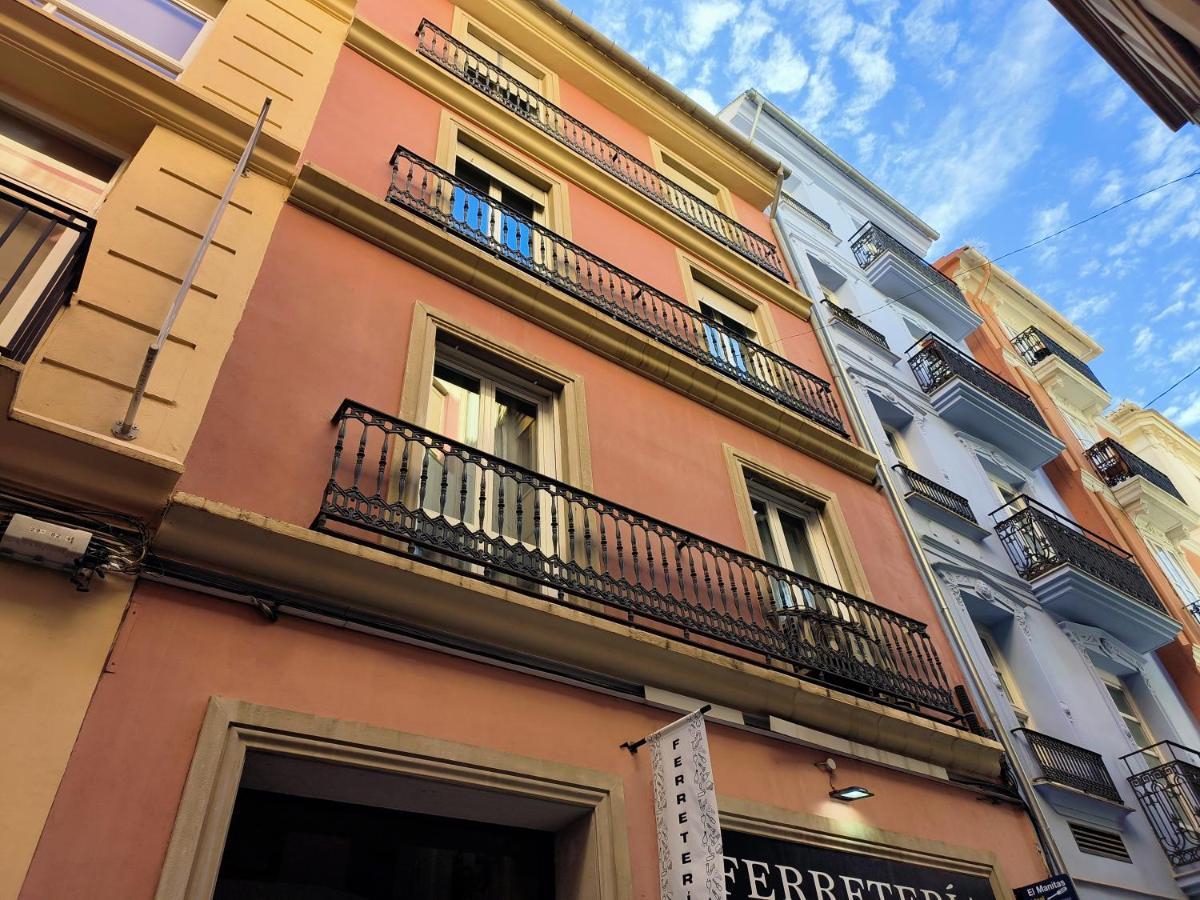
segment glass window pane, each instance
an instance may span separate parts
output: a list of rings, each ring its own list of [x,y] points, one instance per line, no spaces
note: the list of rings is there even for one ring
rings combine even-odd
[[[205,24],[205,19],[186,10],[168,0],[71,0],[75,5],[144,43],[177,60],[181,60]]]
[[[496,390],[497,417],[494,427],[494,453],[506,460],[530,469],[537,469],[535,431],[538,405]]]
[[[791,561],[791,568],[797,573],[813,579],[817,579],[818,571],[808,534],[808,524],[801,518],[781,510],[779,514],[780,522]]]
[[[436,364],[431,386],[428,421],[431,429],[447,437],[472,447],[479,447],[480,383],[478,379],[468,376],[442,364]]]
[[[766,561],[777,566],[781,565],[778,552],[771,534],[768,516],[768,509],[765,502],[757,498],[751,498],[751,504],[758,535]]]

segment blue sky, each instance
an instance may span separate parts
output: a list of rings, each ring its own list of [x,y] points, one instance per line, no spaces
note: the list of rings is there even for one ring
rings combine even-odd
[[[1045,0],[565,0],[575,12],[714,112],[747,87],[754,86],[943,234],[930,258],[964,243],[1000,255],[1132,195],[1200,167],[1200,129],[1192,125],[1175,134],[1165,127]],[[1092,366],[1114,397],[1146,401],[1200,363],[1200,178],[1195,176],[1031,250],[1006,259],[1000,264],[1094,336],[1106,350]],[[1155,405],[1200,438],[1200,373]]]

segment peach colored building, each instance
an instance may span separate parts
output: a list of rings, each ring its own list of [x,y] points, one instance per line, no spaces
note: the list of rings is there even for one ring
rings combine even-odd
[[[65,576],[7,560],[0,612],[35,686],[4,699],[18,738],[0,761],[10,773],[46,757],[4,824],[22,843],[5,849],[2,891],[30,898],[345,896],[627,898],[656,896],[659,875],[649,757],[621,747],[705,703],[731,898],[809,890],[830,897],[998,898],[1047,874],[1030,821],[1004,780],[1001,748],[975,718],[960,672],[901,528],[875,484],[878,462],[853,433],[768,216],[784,172],[771,159],[551,1],[216,0],[186,10],[199,24],[182,49],[154,33],[115,48],[83,31],[121,27],[22,7],[0,22],[46,79],[21,86],[23,115],[54,113],[114,156],[79,281],[12,369],[5,472],[30,518],[108,536],[121,553],[96,563],[109,576],[74,605]],[[116,437],[150,340],[177,290],[265,94],[274,100],[263,132],[150,378],[132,442]],[[874,795],[852,803],[833,794],[852,785]],[[34,726],[45,708],[58,720],[51,735]]]

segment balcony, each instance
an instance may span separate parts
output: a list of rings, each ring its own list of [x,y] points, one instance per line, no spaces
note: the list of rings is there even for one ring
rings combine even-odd
[[[465,182],[399,146],[392,157],[392,179],[386,199],[425,218],[529,274],[774,401],[840,435],[846,434],[830,384],[581,248],[471,188]]]
[[[865,338],[874,344],[886,350],[890,350],[886,337],[880,332],[872,328],[848,310],[835,304],[826,298],[822,302],[829,311],[833,319],[855,333]]]
[[[331,473],[314,527],[436,564],[539,597],[611,617],[623,623],[753,663],[775,666],[812,681],[910,711],[921,709],[960,721],[942,666],[924,624],[565,484],[347,400],[333,418],[338,430]]]
[[[999,448],[1030,469],[1040,467],[1056,457],[1065,447],[1047,428],[1035,404],[1029,396],[935,335],[928,334],[910,348],[909,363],[922,390],[929,395],[934,408],[945,420]]]
[[[0,177],[0,295],[0,356],[22,362],[27,361],[59,310],[68,303],[78,284],[93,232],[94,220],[55,200],[14,181]]]
[[[1200,874],[1195,870],[1200,861],[1200,753],[1169,741],[1165,741],[1122,757],[1130,772],[1129,783],[1171,864],[1178,870],[1191,867],[1191,890],[1185,890],[1186,896],[1196,896],[1195,887],[1200,886]]]
[[[1132,810],[1126,807],[1101,755],[1090,750],[1027,728],[1016,728],[1012,733],[1022,735],[1042,774],[1033,780],[1034,789],[1061,814],[1075,820],[1117,827]]]
[[[1089,415],[1098,414],[1111,401],[1111,397],[1087,364],[1036,328],[1030,327],[1012,339],[1012,343],[1023,359],[1033,370],[1040,383],[1068,405]]]
[[[851,238],[851,248],[858,263],[876,289],[887,296],[910,307],[953,339],[960,340],[977,328],[983,321],[968,305],[957,284],[877,225],[868,222]]]
[[[907,488],[905,498],[907,503],[927,518],[937,522],[975,541],[980,541],[990,532],[979,524],[967,499],[950,490],[945,486],[922,475],[902,464],[891,467],[900,474]]]
[[[419,52],[433,62],[662,207],[781,280],[787,281],[778,248],[769,241],[708,204],[567,113],[429,21],[423,19],[417,32]]]
[[[1004,508],[1014,513],[996,525],[996,532],[1019,575],[1025,579],[1043,606],[1066,620],[1103,629],[1136,651],[1144,654],[1171,641],[1180,626],[1169,616],[1141,569],[1129,554],[1094,533],[1024,496]]]
[[[1084,452],[1102,479],[1108,484],[1119,504],[1134,518],[1143,518],[1176,541],[1187,537],[1200,523],[1200,515],[1189,508],[1169,477],[1111,438],[1105,438]]]

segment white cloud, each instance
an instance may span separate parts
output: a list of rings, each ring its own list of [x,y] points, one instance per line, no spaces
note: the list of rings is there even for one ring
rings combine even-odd
[[[1194,390],[1190,394],[1186,394],[1183,399],[1175,402],[1164,411],[1164,415],[1181,427],[1185,429],[1200,425],[1200,390]]]
[[[1130,94],[1124,83],[1115,85],[1105,94],[1096,114],[1102,120],[1109,119],[1123,107]]]
[[[1089,185],[1094,182],[1099,175],[1101,168],[1100,161],[1094,156],[1089,156],[1070,174],[1072,184],[1076,187],[1083,187]]]
[[[1151,322],[1158,322],[1165,318],[1176,314],[1183,311],[1186,305],[1183,300],[1177,300],[1166,307],[1165,307],[1157,313],[1151,318]]]
[[[693,87],[684,92],[700,105],[710,112],[717,112],[720,108],[720,106],[712,95],[707,89],[700,87]]]
[[[1133,348],[1135,356],[1141,357],[1147,354],[1154,346],[1157,342],[1158,338],[1152,329],[1148,326],[1141,326],[1136,333],[1134,339]]]
[[[701,2],[693,2],[686,5],[681,39],[688,52],[694,54],[706,49],[712,42],[717,33],[736,18],[742,11],[741,4],[732,0],[701,0]]]

